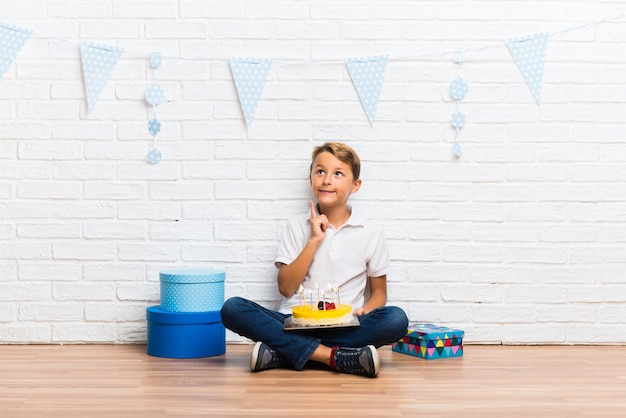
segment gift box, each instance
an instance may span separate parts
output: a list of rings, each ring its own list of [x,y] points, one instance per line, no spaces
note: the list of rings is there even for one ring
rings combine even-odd
[[[172,312],[196,312],[219,311],[223,305],[224,299],[224,288],[225,272],[216,270],[196,269],[174,269],[160,272],[160,285],[161,309]]]
[[[398,352],[426,359],[426,360],[453,357],[461,357],[463,354],[463,343],[464,331],[431,324],[409,324],[406,335],[400,340],[392,344],[392,351]]]
[[[170,312],[157,306],[147,308],[146,318],[148,322],[147,331],[147,353],[154,356],[172,358],[194,358],[215,356],[224,354],[226,350],[225,328],[222,323],[219,311],[192,313]]]

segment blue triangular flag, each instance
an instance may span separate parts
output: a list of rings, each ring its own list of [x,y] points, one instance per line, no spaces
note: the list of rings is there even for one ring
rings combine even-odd
[[[229,61],[231,70],[247,126],[250,126],[254,116],[257,105],[262,93],[265,83],[267,77],[273,61],[269,59],[239,58],[231,58]]]
[[[88,112],[91,112],[116,65],[118,60],[125,49],[105,45],[81,42],[81,53],[83,73],[88,107]]]
[[[507,40],[507,47],[536,101],[539,105],[541,97],[542,82],[545,59],[545,53],[548,37],[548,33],[542,33],[540,34]]]
[[[388,55],[380,56],[366,57],[346,59],[345,64],[347,68],[371,126],[374,125],[378,104],[382,88],[386,66],[388,61]]]
[[[0,80],[13,62],[23,46],[30,37],[33,31],[21,28],[0,22]]]

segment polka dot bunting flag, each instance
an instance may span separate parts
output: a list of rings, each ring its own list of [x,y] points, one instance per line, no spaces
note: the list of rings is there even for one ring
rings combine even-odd
[[[545,53],[548,37],[548,33],[543,33],[539,34],[507,40],[506,43],[510,53],[527,84],[537,103],[540,104],[545,57]]]
[[[84,80],[88,107],[88,112],[92,111],[97,101],[117,63],[123,52],[123,48],[117,48],[110,46],[82,42],[80,46]]]
[[[240,58],[231,58],[229,62],[242,109],[247,126],[250,126],[254,116],[258,102],[261,96],[272,62],[272,60],[268,59]]]
[[[347,68],[371,126],[373,126],[375,121],[378,105],[383,83],[386,67],[388,60],[388,55],[380,56],[345,59],[345,64]]]
[[[23,46],[28,40],[32,33],[32,31],[0,22],[0,78],[2,78],[17,56]]]

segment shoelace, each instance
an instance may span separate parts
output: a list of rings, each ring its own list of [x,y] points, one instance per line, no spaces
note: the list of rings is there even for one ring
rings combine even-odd
[[[285,364],[285,362],[281,356],[276,352],[273,350],[269,350],[267,351],[271,356],[271,357],[268,362],[264,364],[263,363],[262,368],[266,369],[271,368],[275,368]]]
[[[362,366],[359,360],[362,353],[361,351],[340,351],[338,357],[335,361],[335,365],[338,370],[347,369],[355,371],[366,371]]]

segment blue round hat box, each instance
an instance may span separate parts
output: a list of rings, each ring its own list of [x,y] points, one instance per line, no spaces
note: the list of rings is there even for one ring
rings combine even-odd
[[[219,311],[224,303],[224,290],[225,272],[217,270],[197,269],[174,269],[160,272],[160,297],[161,301],[160,305],[163,310],[174,312],[196,312]]]
[[[147,329],[147,353],[154,356],[170,358],[195,358],[216,356],[224,354],[226,350],[225,328],[222,323],[219,311],[196,313],[184,313],[165,311],[158,306],[148,307],[146,315],[148,324]]]

